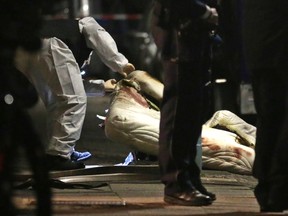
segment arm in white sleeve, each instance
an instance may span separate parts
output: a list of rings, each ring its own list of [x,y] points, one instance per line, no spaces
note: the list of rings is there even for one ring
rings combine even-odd
[[[95,51],[106,66],[108,66],[111,70],[119,72],[122,72],[123,67],[128,63],[128,61],[124,55],[118,52],[118,49],[116,44],[114,40],[111,36],[103,27],[98,24],[94,18],[90,17],[86,17],[79,20],[79,26],[80,32],[84,35],[86,42],[87,46]]]

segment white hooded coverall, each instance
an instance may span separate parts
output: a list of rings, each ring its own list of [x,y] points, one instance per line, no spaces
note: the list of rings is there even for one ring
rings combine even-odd
[[[71,51],[66,44],[54,37],[53,38],[43,39],[43,46],[41,52],[38,57],[38,63],[30,70],[24,72],[34,85],[38,93],[46,107],[48,116],[48,129],[49,140],[46,152],[48,154],[61,156],[65,158],[69,158],[74,150],[76,142],[80,137],[86,110],[87,100],[79,67]],[[109,33],[98,24],[94,18],[90,17],[86,17],[79,20],[79,30],[84,36],[87,46],[95,51],[101,59],[108,67],[114,71],[121,72],[123,67],[129,62],[124,55],[118,52],[117,46],[114,40]]]

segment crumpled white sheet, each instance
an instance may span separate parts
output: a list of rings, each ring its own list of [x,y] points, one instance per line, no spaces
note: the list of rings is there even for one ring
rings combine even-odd
[[[242,174],[250,175],[251,173],[255,155],[254,149],[246,146],[238,142],[239,138],[236,134],[228,131],[211,128],[203,125],[202,136],[202,160],[203,168],[217,170],[223,170],[235,173]]]
[[[115,94],[110,106],[109,111],[106,117],[105,126],[105,132],[107,137],[112,140],[121,144],[127,145],[134,149],[138,151],[144,152],[153,155],[157,155],[158,147],[159,132],[160,112],[149,108],[149,105],[143,97],[139,94],[135,88],[126,86],[121,86],[119,90]]]
[[[224,127],[228,130],[237,134],[243,139],[242,144],[244,141],[245,145],[255,148],[256,134],[256,127],[246,122],[233,113],[227,110],[221,110],[216,112],[215,112],[211,119],[204,124],[208,127],[215,127],[219,126]]]
[[[255,144],[255,136],[256,128],[248,124],[240,118],[231,112],[225,110],[217,112],[203,127],[202,134],[202,164],[203,168],[228,171],[234,173],[250,175],[255,157],[255,153],[253,147]],[[127,145],[134,149],[148,154],[157,156],[158,152],[159,127],[160,117],[160,112],[151,108],[142,95],[133,87],[120,83],[112,100],[110,108],[105,121],[105,133],[108,138],[120,144]],[[220,125],[232,131],[213,128],[215,125]],[[135,86],[137,82],[133,81]],[[137,86],[138,90],[141,87]]]

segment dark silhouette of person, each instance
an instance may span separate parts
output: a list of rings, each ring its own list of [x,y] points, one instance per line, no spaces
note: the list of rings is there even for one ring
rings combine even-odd
[[[287,12],[288,2],[284,0],[271,1],[267,0],[253,0],[255,1],[244,0],[244,22],[243,31],[245,50],[245,56],[251,75],[255,106],[257,114],[257,124],[256,145],[255,152],[256,156],[253,168],[253,176],[259,181],[254,192],[262,212],[281,212],[288,209],[288,186],[287,182],[288,178],[288,132],[288,118],[287,114],[288,106],[288,45],[287,41],[288,25]]]
[[[51,194],[48,171],[44,157],[44,148],[38,135],[34,129],[30,118],[25,109],[36,103],[38,96],[36,92],[25,77],[14,67],[14,63],[16,55],[18,49],[22,49],[32,53],[38,51],[41,46],[40,39],[38,35],[41,24],[40,10],[41,6],[41,1],[33,0],[1,0],[0,15],[1,22],[0,27],[0,108],[1,113],[0,118],[0,208],[1,214],[9,216],[14,215],[19,215],[12,201],[14,162],[16,162],[16,155],[15,151],[20,145],[24,148],[34,176],[37,201],[37,215],[51,215],[52,210],[51,205]]]
[[[215,194],[208,192],[202,184],[200,177],[200,170],[195,161],[197,151],[196,146],[204,120],[204,105],[205,85],[208,80],[210,37],[211,27],[217,24],[218,20],[218,14],[215,8],[208,6],[206,1],[194,0],[185,0],[181,1],[172,0],[168,1],[156,1],[154,8],[154,14],[152,22],[152,29],[156,43],[162,52],[163,64],[163,80],[164,88],[163,99],[160,108],[161,114],[160,123],[159,146],[159,163],[162,177],[161,179],[165,186],[164,193],[164,201],[171,204],[195,206],[208,205],[212,203],[216,198]]]

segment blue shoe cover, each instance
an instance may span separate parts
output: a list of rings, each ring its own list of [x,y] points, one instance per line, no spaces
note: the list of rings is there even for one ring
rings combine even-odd
[[[92,156],[90,152],[82,152],[74,151],[71,155],[71,160],[73,161],[77,161],[77,162],[86,160],[90,158]]]

